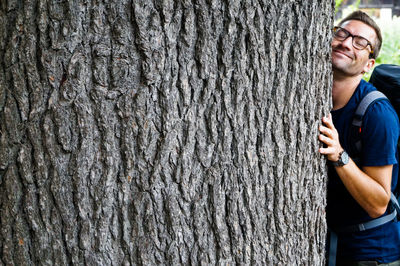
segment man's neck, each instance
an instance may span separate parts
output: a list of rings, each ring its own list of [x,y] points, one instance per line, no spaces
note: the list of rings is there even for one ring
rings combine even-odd
[[[333,104],[333,110],[337,110],[343,108],[348,102],[361,81],[362,75],[354,76],[346,76],[341,74],[334,71],[333,74],[332,100]]]

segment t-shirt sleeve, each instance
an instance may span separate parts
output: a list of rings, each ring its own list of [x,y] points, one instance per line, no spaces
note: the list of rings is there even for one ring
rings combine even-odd
[[[396,164],[397,162],[396,156],[397,148],[397,143],[399,136],[399,120],[395,111],[388,101],[382,100],[373,104],[368,110],[364,118],[362,129],[362,143],[363,147],[362,158],[362,164],[365,166],[379,166]]]

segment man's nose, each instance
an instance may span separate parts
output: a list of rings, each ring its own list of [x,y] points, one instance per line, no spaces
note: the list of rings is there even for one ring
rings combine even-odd
[[[352,48],[352,42],[353,40],[351,36],[348,36],[345,40],[341,41],[342,46],[347,48],[350,49]]]

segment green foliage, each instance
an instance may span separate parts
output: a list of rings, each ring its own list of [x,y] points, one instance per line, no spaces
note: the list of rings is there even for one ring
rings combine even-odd
[[[335,13],[337,13],[339,8],[344,0],[335,0]]]
[[[356,2],[346,8],[350,9],[351,12],[356,10],[360,8],[359,7],[361,0],[357,0]],[[337,13],[342,4],[344,0],[335,0],[335,13]]]
[[[380,52],[379,56],[376,61],[375,66],[382,64],[395,64],[400,65],[400,17],[394,17],[392,21],[388,21],[376,20],[381,29],[383,38],[383,43]],[[369,71],[371,72],[365,74],[364,79],[368,81],[373,70]]]
[[[376,62],[379,64],[386,63],[400,64],[400,17],[395,17],[390,24],[386,24],[381,25],[381,28],[383,36],[383,44],[380,52],[380,56],[378,57]]]
[[[359,9],[359,7],[361,0],[357,0],[352,6],[356,7],[355,8],[355,9]]]

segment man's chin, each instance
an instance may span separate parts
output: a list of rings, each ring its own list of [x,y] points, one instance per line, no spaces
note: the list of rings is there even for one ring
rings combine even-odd
[[[350,69],[352,65],[351,59],[350,61],[348,57],[342,58],[338,58],[334,56],[332,56],[332,68],[335,69],[341,70],[345,72],[348,72]]]
[[[347,71],[348,73],[348,69],[347,66],[343,65],[344,64],[339,64],[332,62],[332,70],[346,73]]]
[[[360,73],[353,70],[353,71],[347,66],[338,65],[332,64],[332,70],[334,74],[339,74],[341,76],[354,77],[360,75]]]
[[[342,54],[334,53],[332,55],[332,62],[333,64],[342,65],[348,65],[353,63],[352,59]]]

